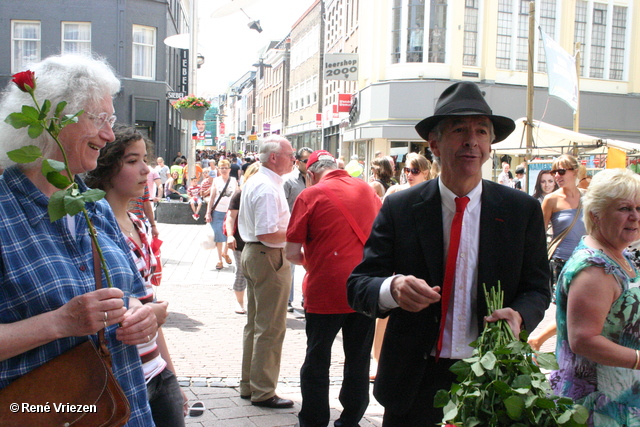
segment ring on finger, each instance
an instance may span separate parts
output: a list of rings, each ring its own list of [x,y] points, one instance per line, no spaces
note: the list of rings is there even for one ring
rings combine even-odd
[[[148,341],[146,342],[150,342],[151,340],[151,335],[148,335],[147,339],[148,337]]]
[[[105,310],[104,315],[104,322],[107,322],[108,320],[108,314]]]

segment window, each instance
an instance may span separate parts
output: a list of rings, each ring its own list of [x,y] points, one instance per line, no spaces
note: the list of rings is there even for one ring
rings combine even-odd
[[[549,36],[555,40],[556,16],[556,0],[542,0],[540,6],[540,26]],[[544,50],[544,45],[541,40],[541,36],[537,30],[539,40],[540,40],[538,47],[538,72],[546,72],[546,58]]]
[[[431,0],[430,22],[429,33],[429,62],[434,63],[445,63],[446,31],[446,24],[447,2],[446,0]]]
[[[579,0],[576,1],[575,16],[574,43],[580,43],[582,47],[586,46],[587,18],[587,10],[588,6],[587,1]],[[582,61],[585,55],[581,55],[580,74],[582,77],[584,74],[584,64]]]
[[[391,63],[399,63],[401,54],[401,24],[402,4],[402,0],[394,0],[394,5],[392,11],[393,20],[392,25],[393,25],[392,34],[392,44]]]
[[[428,52],[427,61],[434,63],[445,63],[446,45],[447,0],[430,0],[428,9],[425,0],[394,0],[392,10],[391,49],[391,63],[408,62],[425,62],[425,55],[424,42],[428,42]],[[426,38],[425,31],[428,31],[428,39]],[[427,21],[430,25],[425,29]]]
[[[591,49],[590,77],[597,78],[602,78],[604,75],[605,44],[606,32],[606,20],[607,8],[605,4],[595,2],[593,12],[593,20],[591,42],[590,51]]]
[[[31,63],[40,61],[41,53],[41,26],[40,21],[11,21],[12,29],[12,43],[11,47],[12,51],[12,61],[11,66],[12,74],[26,70]]]
[[[622,80],[624,76],[624,67],[628,54],[625,50],[627,29],[629,24],[628,8],[624,6],[616,6],[612,0],[607,3],[603,2],[596,3],[583,0],[577,0],[575,10],[575,30],[574,43],[581,43],[581,54],[580,75],[595,78],[608,78],[612,80]]]
[[[623,70],[625,51],[626,15],[627,7],[615,6],[613,8],[612,34],[611,41],[611,62],[610,66],[609,79],[616,80],[623,80]]]
[[[133,25],[133,42],[132,77],[146,79],[155,79],[156,45],[156,29],[152,27]]]
[[[500,0],[498,7],[497,43],[496,51],[496,67],[499,69],[509,69],[510,67],[512,36],[512,2],[509,0]]]
[[[408,25],[407,29],[408,33],[407,44],[407,62],[423,62],[424,28],[424,8],[425,10],[424,0],[409,0],[408,9]]]
[[[468,66],[477,66],[478,64],[477,58],[478,28],[479,0],[465,0],[465,7],[464,30],[463,61],[463,65]]]
[[[91,23],[87,22],[62,22],[62,48],[61,50],[63,54],[91,54]]]

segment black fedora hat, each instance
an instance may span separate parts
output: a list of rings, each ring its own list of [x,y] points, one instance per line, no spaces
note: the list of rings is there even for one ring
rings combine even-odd
[[[434,115],[423,120],[414,127],[418,133],[423,139],[428,140],[428,135],[437,124],[444,118],[454,116],[463,116],[480,115],[487,116],[492,122],[494,126],[495,139],[492,143],[498,142],[503,140],[512,133],[515,128],[515,124],[513,120],[507,117],[493,115],[491,110],[478,86],[472,82],[458,82],[448,87],[441,95],[436,104]]]

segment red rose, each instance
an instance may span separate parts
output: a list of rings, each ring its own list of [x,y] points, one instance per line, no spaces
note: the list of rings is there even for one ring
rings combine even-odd
[[[36,85],[34,72],[29,70],[21,72],[14,75],[12,81],[18,86],[21,91],[25,92],[32,93]]]

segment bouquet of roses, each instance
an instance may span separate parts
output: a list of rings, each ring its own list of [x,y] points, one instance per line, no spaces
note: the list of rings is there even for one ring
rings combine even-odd
[[[457,377],[457,382],[452,385],[451,390],[439,390],[434,400],[435,407],[443,407],[444,416],[442,423],[448,426],[470,427],[477,426],[489,427],[508,426],[585,426],[588,416],[587,408],[573,403],[573,399],[554,395],[542,369],[559,369],[554,354],[534,352],[527,342],[527,332],[520,333],[520,339],[516,339],[508,323],[504,320],[492,323],[487,323],[479,339],[470,345],[474,346],[473,357],[456,362],[450,369]],[[498,283],[497,290],[493,287],[489,293],[484,289],[489,315],[495,310],[503,307],[503,294]]]

